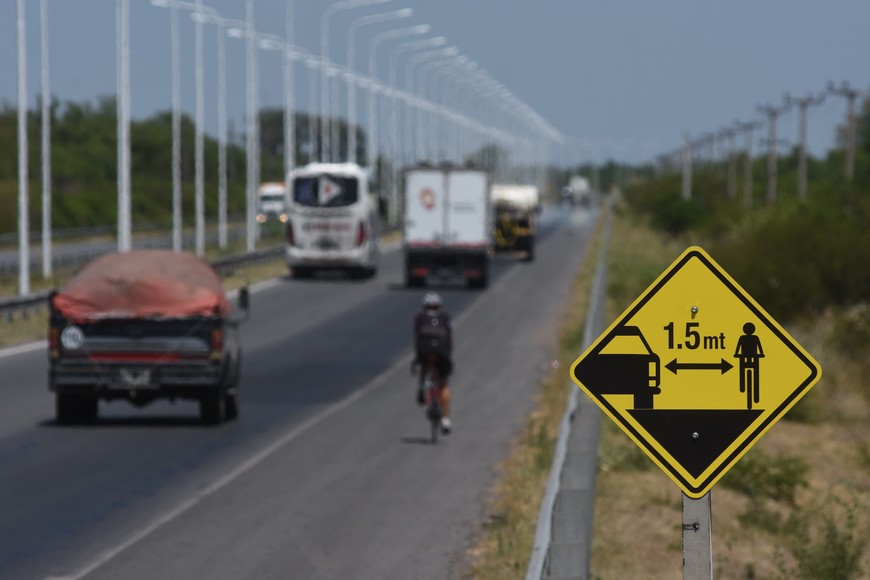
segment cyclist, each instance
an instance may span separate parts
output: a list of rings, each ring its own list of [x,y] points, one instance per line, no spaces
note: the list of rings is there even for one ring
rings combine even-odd
[[[441,426],[442,433],[450,433],[452,426],[449,416],[450,406],[450,393],[448,379],[453,370],[452,353],[452,322],[450,316],[444,311],[440,295],[434,292],[429,292],[422,298],[422,311],[417,313],[414,319],[414,330],[415,358],[412,367],[415,371],[418,366],[425,364],[427,360],[432,361],[435,366],[440,382],[439,389],[441,396],[442,415]],[[423,383],[423,377],[425,373],[421,373],[417,396],[417,401],[421,406],[424,402]]]

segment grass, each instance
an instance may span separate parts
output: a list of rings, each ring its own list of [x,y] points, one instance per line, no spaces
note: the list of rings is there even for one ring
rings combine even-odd
[[[583,266],[574,281],[574,288],[571,300],[567,306],[560,333],[559,349],[550,373],[542,382],[537,393],[536,408],[526,420],[524,427],[514,442],[506,459],[500,466],[497,482],[489,492],[482,529],[470,552],[471,563],[468,576],[480,580],[500,580],[525,577],[536,529],[537,518],[551,466],[561,420],[565,412],[570,389],[576,388],[567,376],[566,371],[575,358],[582,339],[583,325],[588,304],[602,230],[600,222],[594,241],[587,248]]]

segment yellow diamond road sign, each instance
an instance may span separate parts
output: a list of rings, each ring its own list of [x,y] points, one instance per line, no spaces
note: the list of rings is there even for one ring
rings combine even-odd
[[[571,366],[571,378],[692,498],[701,498],[735,462],[819,380],[822,370],[815,360],[700,247],[689,247]]]

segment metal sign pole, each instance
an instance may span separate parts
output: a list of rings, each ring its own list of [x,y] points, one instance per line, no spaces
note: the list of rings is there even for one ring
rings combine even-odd
[[[683,492],[682,497],[682,534],[683,556],[683,580],[712,580],[712,527],[711,504],[711,492],[708,491],[701,499],[692,499]]]

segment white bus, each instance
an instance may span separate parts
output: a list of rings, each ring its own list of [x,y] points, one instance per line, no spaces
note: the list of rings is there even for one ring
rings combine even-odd
[[[370,192],[367,174],[355,163],[312,163],[289,173],[287,194],[286,257],[293,278],[310,277],[315,271],[329,269],[346,271],[354,277],[373,277],[378,267],[380,236],[379,205],[377,196]]]

